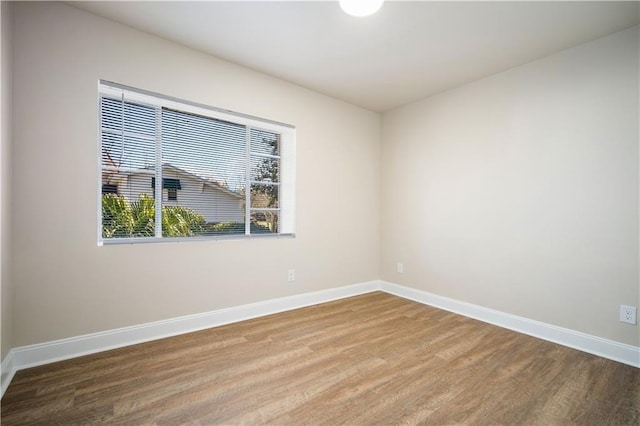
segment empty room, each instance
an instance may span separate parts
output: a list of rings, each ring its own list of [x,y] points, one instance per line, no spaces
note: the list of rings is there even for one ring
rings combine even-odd
[[[1,1],[0,295],[1,299],[1,424],[295,425],[448,424],[633,425],[640,424],[640,145],[640,1],[529,2],[352,0],[336,1],[35,2]]]

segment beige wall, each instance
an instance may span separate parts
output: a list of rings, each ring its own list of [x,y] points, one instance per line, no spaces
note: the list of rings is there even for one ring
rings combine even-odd
[[[15,7],[13,58],[13,146],[2,132],[2,355],[14,347],[381,278],[386,280],[633,345],[639,345],[638,328],[617,322],[619,303],[639,306],[638,254],[638,29],[628,30],[548,57],[385,114],[381,116],[57,3],[17,3]],[[99,78],[295,125],[297,129],[297,238],[238,241],[97,246],[97,85]],[[296,282],[286,282],[288,268],[296,268]],[[398,260],[405,264],[405,274],[394,272]],[[13,303],[5,304],[13,282]],[[7,62],[3,56],[3,87]],[[10,101],[3,90],[3,106]]]
[[[21,3],[15,5],[14,64],[14,218],[15,346],[19,346],[285,296],[371,280],[379,277],[379,154],[380,116],[256,72],[234,65],[61,4]],[[97,246],[97,79],[103,79],[201,103],[295,125],[297,129],[297,238],[236,241]],[[296,282],[286,282],[288,268],[296,268]]]
[[[0,358],[4,358],[13,346],[12,261],[11,192],[11,155],[12,133],[12,5],[7,2],[0,2],[1,26],[1,85],[0,89],[1,109],[0,169],[0,263],[1,335],[1,341]]]
[[[639,306],[638,232],[639,120],[638,93],[638,26],[484,79],[383,115],[382,236],[381,278],[441,295],[637,346],[640,342],[638,327],[618,322],[619,304]],[[395,272],[398,261],[404,262],[405,274]]]

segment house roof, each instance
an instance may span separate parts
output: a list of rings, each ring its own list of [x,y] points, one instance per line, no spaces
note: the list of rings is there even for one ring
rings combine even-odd
[[[244,195],[234,192],[212,180],[206,179],[200,176],[168,163],[163,163],[163,170],[168,169],[197,181],[206,186],[241,200],[244,199]],[[135,169],[112,166],[103,166],[103,173],[107,172],[108,173],[122,175],[128,175],[145,174],[152,175],[153,171],[149,168],[139,169],[140,168]],[[173,189],[182,189],[180,182],[176,182],[175,179],[171,181],[163,177],[163,187]],[[152,176],[152,182],[155,183],[155,177]]]
[[[180,168],[169,163],[163,163],[163,169],[170,169],[177,173],[184,175],[201,183],[204,185],[239,199],[244,199],[244,196],[228,189],[211,180],[209,180]]]

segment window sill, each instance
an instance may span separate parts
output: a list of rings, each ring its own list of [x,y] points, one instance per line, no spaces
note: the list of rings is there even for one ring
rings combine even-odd
[[[190,237],[177,237],[173,238],[169,237],[158,238],[152,237],[126,238],[118,238],[100,239],[98,242],[98,246],[115,245],[121,245],[125,244],[129,245],[136,244],[161,243],[184,243],[191,242],[214,241],[228,241],[243,240],[266,239],[295,238],[295,233],[288,233],[284,234],[263,234],[241,235],[228,235],[212,236]]]

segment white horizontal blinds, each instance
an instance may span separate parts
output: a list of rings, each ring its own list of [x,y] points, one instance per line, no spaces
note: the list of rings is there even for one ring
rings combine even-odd
[[[153,237],[155,227],[153,190],[143,183],[155,173],[156,111],[155,106],[129,102],[124,94],[107,93],[100,97],[101,149],[102,238],[122,238]]]
[[[175,238],[194,238],[256,234],[293,234],[295,202],[295,130],[288,126],[187,103],[109,83],[100,84],[100,92],[102,213],[101,218],[101,233],[103,240]]]
[[[180,186],[169,196],[169,183],[163,191],[163,201],[169,208],[164,211],[163,223],[169,225],[168,236],[238,234],[245,234],[245,228],[245,126],[200,115],[164,108],[162,113],[163,125],[162,132],[163,170],[165,178],[174,179],[173,186]],[[176,218],[172,210],[184,215],[196,215],[188,221],[193,229],[174,229]]]

